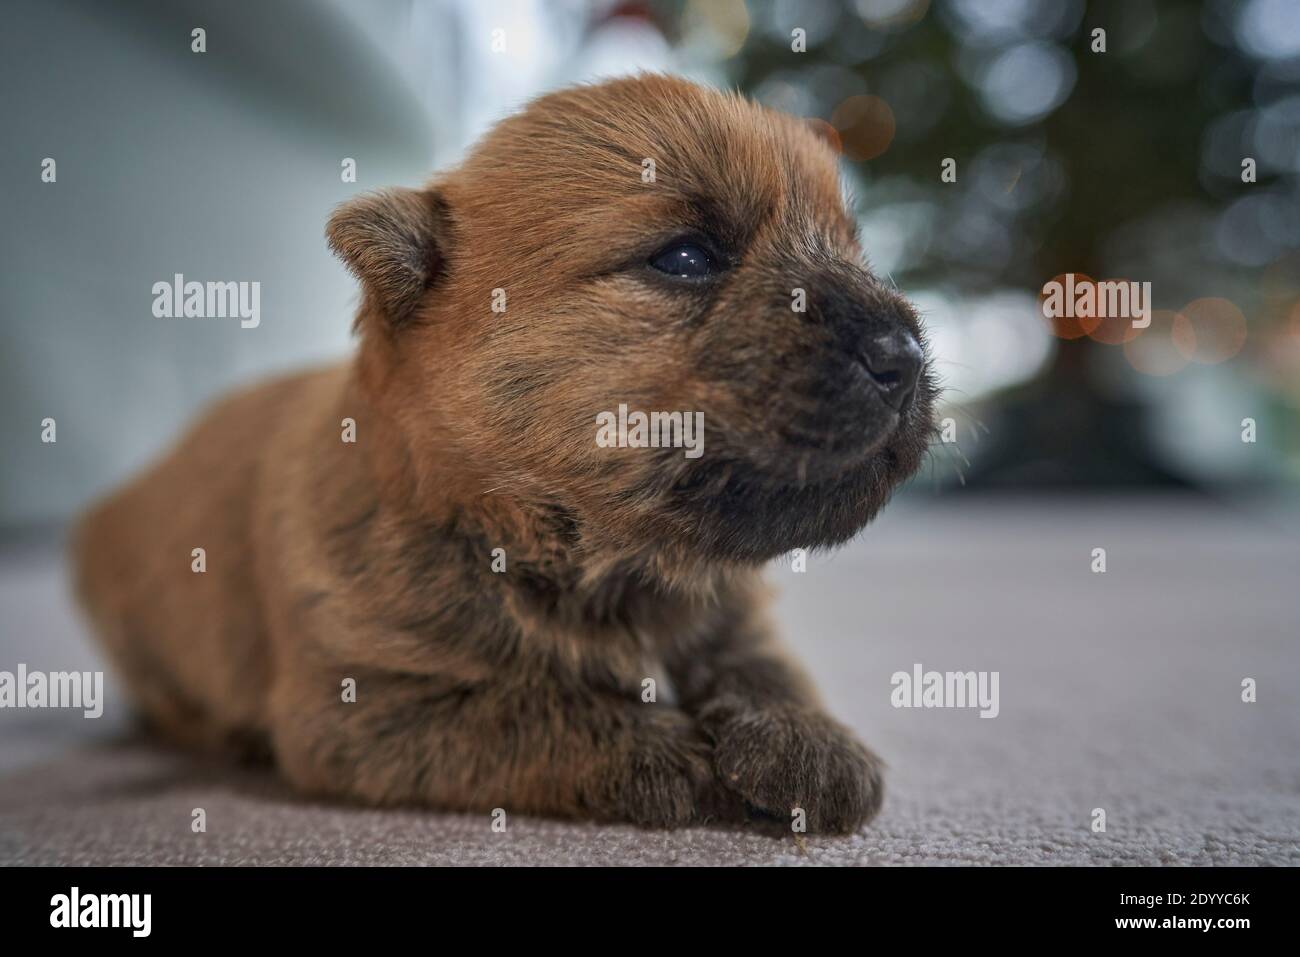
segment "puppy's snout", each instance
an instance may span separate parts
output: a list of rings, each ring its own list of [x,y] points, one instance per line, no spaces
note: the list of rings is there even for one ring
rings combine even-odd
[[[825,300],[822,317],[831,331],[840,350],[839,362],[847,361],[851,376],[879,396],[888,407],[901,414],[914,399],[924,363],[924,354],[910,322],[910,307],[902,297],[870,287],[865,289],[844,284]]]
[[[900,413],[906,409],[913,399],[924,358],[919,343],[909,332],[899,326],[886,332],[867,336],[863,344],[859,357],[868,377],[886,403]]]

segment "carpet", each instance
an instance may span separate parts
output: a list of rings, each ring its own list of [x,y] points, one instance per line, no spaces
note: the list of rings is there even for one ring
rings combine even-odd
[[[874,824],[848,837],[784,834],[761,828],[694,828],[670,832],[509,816],[501,833],[486,816],[359,808],[298,799],[267,774],[194,759],[129,735],[126,706],[110,684],[103,718],[90,721],[68,711],[0,710],[0,864],[761,865],[1298,865],[1300,861],[1300,531],[1294,511],[1224,505],[1192,497],[1025,499],[953,494],[932,501],[920,494],[895,505],[853,545],[830,555],[813,555],[802,574],[778,561],[769,572],[780,589],[779,616],[833,710],[890,763],[886,806]],[[0,670],[102,668],[88,634],[68,601],[57,543],[41,540],[0,547]],[[998,672],[998,714],[984,719],[975,708],[895,708],[891,675],[923,670]],[[1257,701],[1241,700],[1245,678],[1256,681]],[[1106,572],[1093,572],[1095,548],[1106,549]],[[206,814],[206,832],[190,828],[196,807]],[[1093,830],[1098,808],[1105,813],[1105,831]]]

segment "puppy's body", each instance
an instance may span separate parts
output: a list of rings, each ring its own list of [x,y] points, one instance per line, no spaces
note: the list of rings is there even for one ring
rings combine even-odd
[[[265,740],[292,781],[304,789],[381,803],[422,801],[452,808],[494,808],[670,822],[717,810],[726,797],[709,791],[715,774],[703,729],[666,700],[699,694],[693,661],[725,653],[733,635],[764,635],[754,573],[720,573],[698,590],[663,590],[617,569],[588,584],[556,543],[566,532],[546,513],[530,516],[482,496],[472,512],[450,502],[436,513],[405,508],[405,496],[386,497],[387,466],[364,439],[378,424],[347,365],[272,382],[221,402],[165,461],[85,518],[80,533],[81,579],[96,625],[138,702],[164,732],[191,746],[244,749]],[[348,416],[357,422],[358,449],[340,441],[340,422]],[[507,542],[507,572],[492,572],[491,552]],[[778,670],[771,679],[802,694],[802,680]],[[206,551],[206,572],[194,573],[189,552],[197,546]],[[656,678],[656,703],[641,700],[646,677]],[[356,702],[344,702],[343,681],[356,681]]]
[[[812,828],[849,829],[872,815],[881,797],[877,760],[820,709],[807,679],[783,656],[768,627],[757,566],[791,547],[839,543],[858,530],[917,462],[928,432],[930,384],[913,380],[905,401],[858,344],[918,332],[907,305],[861,270],[828,149],[794,122],[679,81],[650,77],[548,96],[497,128],[465,164],[429,188],[358,199],[331,220],[330,241],[363,281],[360,353],[349,365],[276,381],[225,400],[159,465],[86,517],[77,541],[81,594],[140,705],[166,732],[197,745],[264,742],[287,777],[303,789],[375,802],[591,816],[656,824],[803,808]],[[594,416],[621,403],[644,409],[700,409],[706,417],[706,454],[695,464],[676,449],[598,448]],[[696,282],[645,270],[646,257],[675,236],[698,237],[720,269]],[[804,316],[789,310],[791,288],[804,285],[813,304]],[[658,182],[642,179],[642,157],[657,158]],[[191,571],[192,549],[206,550],[206,572]],[[509,296],[505,313],[490,310],[496,289]],[[341,440],[346,419],[355,422],[355,443]]]

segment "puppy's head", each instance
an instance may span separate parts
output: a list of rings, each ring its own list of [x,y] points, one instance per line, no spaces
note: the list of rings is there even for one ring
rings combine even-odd
[[[359,318],[372,393],[400,419],[413,461],[454,452],[487,491],[562,512],[575,533],[573,547],[607,555],[697,555],[742,562],[761,561],[795,547],[842,543],[869,521],[897,484],[915,470],[928,443],[934,388],[927,372],[922,331],[909,303],[868,271],[843,202],[834,151],[802,122],[678,79],[647,75],[547,95],[495,127],[461,165],[422,191],[393,191],[361,198],[334,214],[330,242],[362,280],[365,298]],[[703,448],[672,447],[676,423],[703,418]],[[618,419],[622,405],[633,427],[625,442],[597,441],[601,425]],[[635,428],[635,413],[682,413],[657,421],[648,448]]]

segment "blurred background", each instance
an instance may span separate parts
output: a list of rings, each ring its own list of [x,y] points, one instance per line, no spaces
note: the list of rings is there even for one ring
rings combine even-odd
[[[275,371],[346,355],[355,286],[326,250],[321,230],[331,207],[356,191],[419,181],[456,158],[494,120],[537,93],[574,82],[641,69],[672,71],[743,91],[774,107],[817,121],[840,146],[871,264],[913,296],[928,321],[952,429],[910,494],[930,495],[956,487],[1035,489],[1171,486],[1294,494],[1300,469],[1300,5],[1288,0],[997,0],[722,0],[654,3],[411,0],[254,2],[19,0],[6,4],[0,56],[6,147],[0,157],[4,218],[0,299],[0,528],[9,534],[59,525],[89,498],[120,481],[170,442],[201,405],[233,385]],[[1044,321],[1038,304],[1042,284],[1064,272],[1151,282],[1156,313],[1151,328]],[[151,317],[152,283],[175,275],[262,282],[262,323],[160,321]],[[39,441],[46,416],[59,423],[56,445]],[[1256,420],[1258,442],[1242,442],[1242,419]],[[206,53],[191,52],[193,28],[205,29]],[[56,183],[41,181],[44,158],[56,160]],[[1253,159],[1256,182],[1242,182],[1243,159]],[[343,182],[343,160],[355,160],[356,182]],[[955,183],[940,178],[945,159],[955,160]]]

